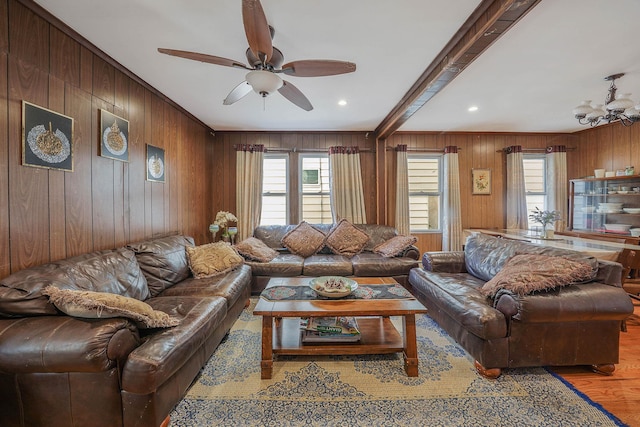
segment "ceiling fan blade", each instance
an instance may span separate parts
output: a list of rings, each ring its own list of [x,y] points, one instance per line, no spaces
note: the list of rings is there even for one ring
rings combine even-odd
[[[265,63],[270,60],[273,52],[271,33],[264,11],[259,0],[242,0],[242,14],[245,31],[249,46],[254,55]]]
[[[283,85],[278,89],[279,93],[283,95],[287,99],[299,107],[307,111],[313,110],[313,106],[303,93],[299,89],[289,82],[283,81]]]
[[[240,68],[251,70],[252,68],[247,67],[246,65],[240,62],[233,60],[216,56],[192,52],[180,50],[167,49],[163,48],[158,48],[158,52],[169,55],[202,62],[225,66],[231,67]]]
[[[282,68],[282,72],[288,75],[299,77],[306,77],[329,76],[354,72],[356,69],[356,64],[351,62],[332,60],[303,60],[299,61],[293,61],[283,65]]]
[[[252,91],[252,87],[247,81],[243,81],[231,91],[223,101],[223,105],[230,105],[238,101]]]

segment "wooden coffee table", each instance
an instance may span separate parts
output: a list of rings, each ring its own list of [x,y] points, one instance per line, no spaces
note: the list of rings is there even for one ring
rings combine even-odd
[[[408,376],[413,377],[418,376],[418,362],[416,336],[415,315],[427,312],[426,308],[416,299],[400,298],[395,299],[271,300],[260,297],[253,314],[263,316],[262,327],[262,345],[261,378],[268,379],[272,377],[273,358],[275,354],[290,355],[382,354],[402,352],[404,359],[404,367]],[[362,337],[358,343],[324,343],[303,344],[301,339],[300,324],[300,317],[322,317],[326,316],[358,316],[358,324]],[[272,278],[266,288],[276,286],[308,286],[311,277],[296,277],[294,278]],[[352,277],[360,285],[372,286],[397,283],[393,278],[379,277]],[[403,320],[402,335],[394,326],[388,316],[401,316]]]

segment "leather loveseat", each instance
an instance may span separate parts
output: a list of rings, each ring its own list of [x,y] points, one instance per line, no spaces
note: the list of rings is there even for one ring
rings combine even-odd
[[[343,220],[336,224],[313,224],[312,227],[325,237],[319,236],[319,244],[304,257],[296,254],[282,244],[286,236],[298,238],[294,233],[300,229],[300,225],[281,225],[259,226],[254,230],[253,237],[258,239],[279,253],[274,259],[268,262],[246,261],[252,270],[252,294],[259,294],[266,286],[271,277],[285,277],[308,276],[314,277],[330,275],[368,277],[393,277],[398,283],[406,285],[409,271],[419,264],[420,252],[413,244],[407,245],[395,254],[382,255],[373,251],[381,245],[405,236],[398,236],[397,230],[391,226],[372,224],[356,224],[352,226]],[[336,248],[340,243],[331,245],[331,238],[344,229],[347,230],[344,235],[351,238],[348,232],[351,227],[356,227],[355,233],[364,236],[366,242],[360,251],[354,254],[343,255]]]
[[[93,426],[159,426],[167,423],[169,412],[184,395],[192,382],[245,307],[250,295],[250,267],[242,265],[224,274],[203,279],[194,279],[190,271],[185,248],[194,244],[190,237],[170,236],[132,244],[121,248],[90,253],[20,271],[0,280],[0,426]],[[142,300],[163,315],[178,321],[176,327],[142,329],[136,321],[123,317],[78,318],[63,314],[43,293],[48,285],[67,290],[96,291]]]
[[[428,252],[423,255],[422,268],[414,268],[409,275],[410,290],[427,308],[430,316],[474,358],[477,370],[486,377],[498,377],[502,368],[589,365],[594,371],[610,375],[618,362],[620,323],[634,311],[629,297],[621,287],[621,264],[598,260],[575,251],[546,247],[525,242],[498,238],[476,233],[468,237],[463,251],[449,252]],[[503,270],[517,253],[525,261],[534,255],[560,257],[589,265],[593,269],[590,280],[522,294],[505,289],[498,290],[493,297],[487,297],[482,287]]]

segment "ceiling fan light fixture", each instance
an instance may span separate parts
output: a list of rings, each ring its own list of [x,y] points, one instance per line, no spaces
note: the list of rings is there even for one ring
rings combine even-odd
[[[246,81],[250,84],[254,91],[263,97],[267,97],[282,87],[283,83],[282,79],[277,75],[271,72],[263,70],[255,70],[250,72],[246,76]]]

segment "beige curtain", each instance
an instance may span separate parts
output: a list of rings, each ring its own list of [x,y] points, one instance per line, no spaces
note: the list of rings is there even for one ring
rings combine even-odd
[[[236,174],[237,178],[236,191],[236,203],[238,223],[238,233],[236,241],[240,241],[253,235],[253,231],[259,223],[261,214],[262,202],[263,169],[264,145],[241,144],[236,146]]]
[[[547,190],[546,210],[558,210],[561,215],[561,220],[555,223],[555,231],[564,231],[567,223],[567,203],[568,199],[567,188],[568,184],[566,152],[566,146],[561,145],[551,146],[546,148],[547,167],[546,170],[546,192]]]
[[[462,250],[462,231],[461,208],[460,185],[458,151],[458,147],[454,146],[445,146],[444,165],[443,208],[442,241],[442,251],[455,251]]]
[[[508,229],[528,229],[528,218],[526,202],[522,146],[511,146],[505,149],[506,154],[507,186],[506,200],[507,220],[506,225]]]
[[[329,148],[330,186],[330,192],[333,221],[336,222],[345,219],[355,224],[366,224],[366,218],[364,198],[361,174],[360,157],[358,147],[352,147],[337,146]]]
[[[397,145],[395,150],[397,159],[396,186],[396,199],[395,222],[395,227],[399,234],[410,235],[409,193],[408,179],[407,145],[403,144]]]

